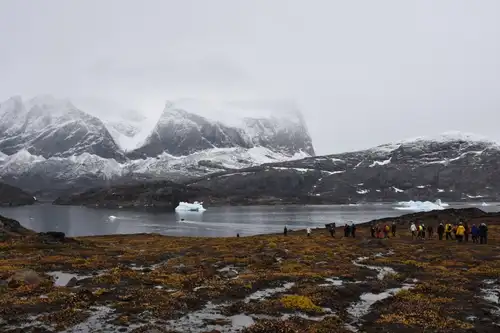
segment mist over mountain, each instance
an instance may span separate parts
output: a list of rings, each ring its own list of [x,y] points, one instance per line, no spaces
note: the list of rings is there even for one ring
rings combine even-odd
[[[234,121],[238,113],[252,105],[251,114],[259,114],[259,118],[241,117],[239,122],[223,123],[218,113],[214,119],[199,115],[213,112],[212,106],[202,101],[178,102],[168,102],[160,118],[151,127],[151,121],[133,109],[121,109],[113,105],[96,104],[96,108],[89,111],[78,108],[69,101],[45,95],[26,100],[16,96],[0,104],[0,149],[2,153],[0,165],[0,176],[9,183],[35,192],[87,187],[137,179],[184,179],[222,170],[235,169],[315,155],[312,142],[303,119],[296,116],[299,112],[294,109],[289,112],[272,104],[246,103],[246,108],[235,104],[227,104],[223,112],[230,113]],[[274,116],[284,112],[289,116]],[[289,118],[292,113],[296,118]]]

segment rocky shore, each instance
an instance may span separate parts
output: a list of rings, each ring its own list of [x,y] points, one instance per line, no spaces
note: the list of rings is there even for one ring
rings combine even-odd
[[[3,218],[0,230],[0,332],[240,332],[249,333],[294,332],[416,332],[497,332],[500,325],[500,263],[498,235],[500,228],[500,214],[485,214],[477,209],[451,210],[407,215],[396,219],[399,226],[398,235],[390,239],[372,239],[367,225],[359,226],[356,239],[341,237],[341,229],[333,239],[324,229],[314,229],[310,238],[302,231],[291,232],[286,237],[280,234],[235,238],[212,238],[170,237],[154,234],[118,235],[70,238],[58,233],[37,234],[22,227],[15,221]],[[487,245],[436,240],[412,241],[407,229],[408,222],[417,220],[428,224],[465,218],[470,223],[488,223],[490,237]]]

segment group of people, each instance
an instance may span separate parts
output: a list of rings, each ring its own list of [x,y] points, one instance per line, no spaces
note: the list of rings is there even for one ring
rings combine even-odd
[[[473,224],[471,227],[466,221],[453,224],[447,223],[446,224],[440,223],[436,230],[438,235],[439,240],[443,240],[444,236],[447,240],[455,240],[458,242],[468,242],[470,237],[473,243],[483,244],[487,244],[488,227],[484,222],[479,225]],[[372,238],[383,238],[396,237],[397,225],[395,221],[391,224],[372,224],[370,229]],[[434,235],[434,229],[432,225],[427,226],[423,223],[416,222],[411,222],[410,228],[412,239],[432,239]],[[344,237],[356,237],[356,225],[353,223],[344,225]],[[325,225],[332,237],[335,237],[335,223]],[[311,228],[307,227],[306,231],[309,238],[311,235]],[[288,229],[286,225],[284,228],[284,236],[288,235]]]
[[[356,236],[356,228],[357,228],[355,224],[353,223],[349,224],[351,225],[345,224],[344,229],[344,237],[351,237],[355,238]]]
[[[448,240],[457,240],[457,242],[468,242],[470,237],[473,243],[487,244],[487,240],[488,228],[486,224],[482,223],[477,227],[474,223],[471,227],[466,221],[453,224],[449,223],[444,224],[440,223],[437,229],[437,232],[439,240],[443,240],[444,236]],[[423,223],[418,223],[412,222],[410,226],[410,230],[412,234],[412,239],[426,239],[426,234],[428,239],[433,238],[433,227],[430,225],[426,227]]]
[[[394,238],[396,235],[396,231],[397,227],[395,222],[393,222],[392,225],[386,224],[372,224],[370,228],[372,238],[389,238],[391,233]]]

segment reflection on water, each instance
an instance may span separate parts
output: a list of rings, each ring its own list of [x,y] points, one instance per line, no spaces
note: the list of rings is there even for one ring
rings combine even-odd
[[[336,222],[339,226],[350,221],[356,223],[369,221],[373,219],[391,216],[398,216],[406,213],[394,209],[394,204],[370,204],[354,206],[346,205],[316,206],[293,206],[207,207],[207,211],[200,213],[193,212],[173,213],[150,213],[115,210],[92,209],[74,206],[56,206],[48,204],[38,204],[33,206],[17,207],[0,207],[0,214],[18,220],[26,227],[38,231],[60,231],[72,236],[141,233],[159,233],[169,235],[198,236],[234,236],[238,233],[243,236],[265,233],[282,232],[284,225],[291,229],[300,229],[322,227],[327,223]],[[500,206],[493,204],[483,208],[479,202],[478,207],[486,211],[498,211]],[[471,207],[471,204],[450,204],[450,207]]]

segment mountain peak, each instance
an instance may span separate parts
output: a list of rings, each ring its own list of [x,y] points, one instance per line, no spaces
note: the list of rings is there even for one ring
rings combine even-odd
[[[48,94],[43,95],[38,95],[32,98],[25,102],[26,109],[29,110],[35,107],[38,107],[44,110],[52,112],[52,113],[57,112],[67,112],[68,110],[77,109],[68,99],[60,99]]]
[[[292,156],[297,153],[315,154],[310,137],[300,111],[289,102],[268,101],[241,101],[223,102],[185,98],[166,102],[164,111],[151,135],[147,138],[143,146],[135,152],[143,156],[155,156],[164,152],[174,155],[187,155],[205,149],[239,147],[247,148],[261,146]]]

